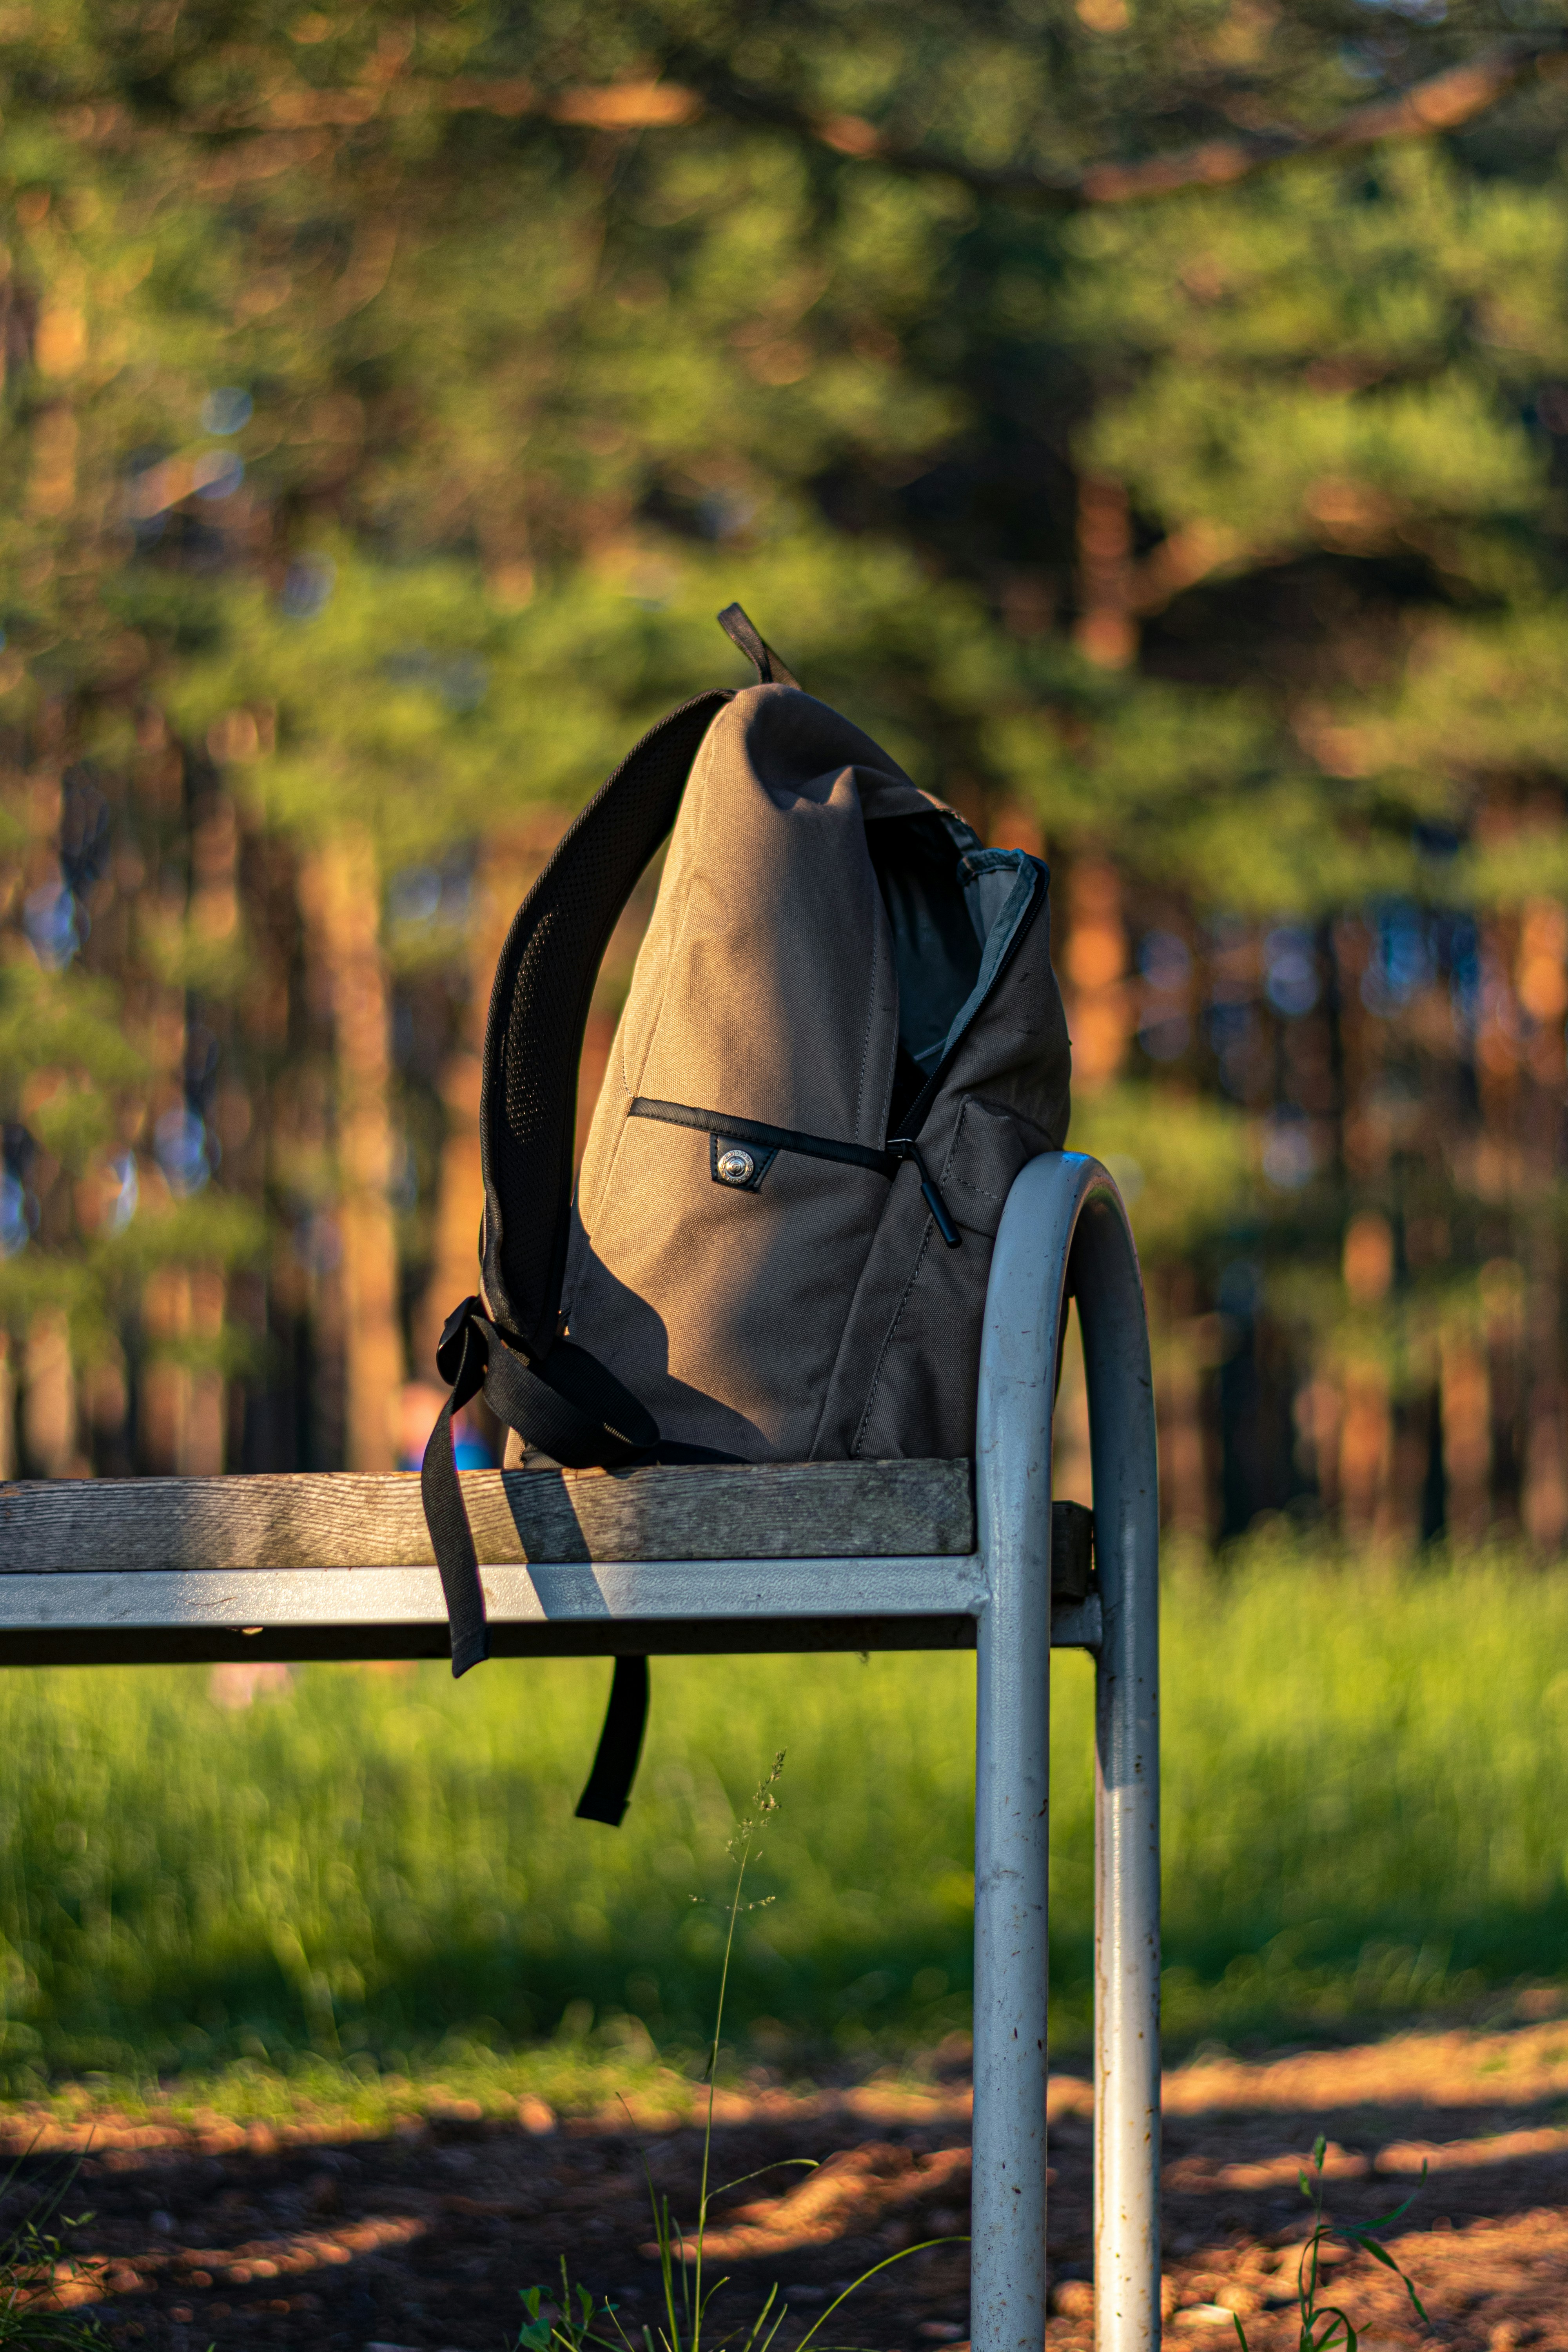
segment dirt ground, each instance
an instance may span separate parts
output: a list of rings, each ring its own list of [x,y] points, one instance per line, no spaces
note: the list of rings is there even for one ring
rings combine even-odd
[[[57,2290],[63,2302],[99,2315],[114,2343],[161,2352],[328,2347],[371,2352],[494,2352],[515,2342],[521,2286],[552,2281],[562,2253],[594,2289],[613,2298],[629,2335],[657,2317],[644,2151],[658,2188],[686,2218],[694,2206],[701,2145],[695,2128],[609,2116],[558,2121],[534,2098],[499,2119],[453,2103],[384,2137],[238,2126],[212,2116],[193,2126],[98,2118],[74,2195],[96,2210]],[[1568,2352],[1568,2018],[1486,2032],[1423,2032],[1342,2050],[1192,2064],[1168,2074],[1165,2085],[1164,2347],[1233,2346],[1239,2311],[1254,2352],[1280,2352],[1297,2341],[1289,2305],[1307,2210],[1296,2186],[1298,2165],[1318,2133],[1328,2137],[1331,2209],[1361,2220],[1387,2210],[1428,2169],[1408,2221],[1390,2242],[1418,2284],[1440,2342],[1466,2352]],[[709,2243],[710,2274],[728,2273],[708,2340],[731,2337],[776,2280],[791,2305],[780,2344],[794,2344],[855,2274],[901,2247],[966,2228],[968,2090],[961,2078],[883,2084],[802,2095],[765,2086],[720,2099],[714,2175],[721,2182],[794,2157],[820,2160],[820,2170],[772,2173],[723,2200]],[[1085,2081],[1064,2074],[1051,2083],[1051,2352],[1089,2352],[1091,2257],[1089,2092]],[[915,2351],[967,2338],[966,2249],[960,2244],[916,2253],[864,2288],[816,2341]],[[1356,2254],[1335,2264],[1332,2287],[1373,2352],[1428,2341],[1394,2279]],[[87,2137],[17,2108],[0,2112],[0,2138],[34,2170]]]

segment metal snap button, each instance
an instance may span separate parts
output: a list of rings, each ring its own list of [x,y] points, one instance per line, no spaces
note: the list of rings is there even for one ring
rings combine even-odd
[[[730,1185],[742,1186],[750,1182],[755,1172],[755,1162],[751,1153],[738,1147],[731,1147],[719,1156],[716,1165],[716,1171],[721,1181]]]

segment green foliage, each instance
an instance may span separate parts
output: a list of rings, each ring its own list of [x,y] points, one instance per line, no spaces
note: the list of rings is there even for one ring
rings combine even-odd
[[[416,2068],[450,2084],[510,2081],[508,2050],[542,2036],[549,2045],[525,2083],[552,2097],[635,2084],[655,2044],[702,2066],[723,1959],[727,1874],[718,1861],[746,1793],[734,1780],[736,1741],[789,1744],[791,1793],[746,1884],[776,1902],[738,1918],[727,1995],[732,2027],[762,2055],[897,2053],[967,2027],[973,1896],[973,1671],[962,1656],[661,1663],[637,1799],[617,1836],[585,1832],[571,1812],[596,1736],[605,1678],[595,1663],[496,1663],[458,1685],[435,1664],[404,1678],[321,1665],[238,1712],[214,1706],[203,1672],[93,1670],[0,1676],[0,1740],[12,1762],[0,1804],[8,1868],[0,1893],[4,2068],[14,2091],[59,2070],[153,2075],[230,2067],[220,2095],[265,2113],[268,2067],[378,2082]],[[1474,2001],[1488,1989],[1568,1967],[1568,1866],[1554,1794],[1568,1759],[1568,1592],[1507,1556],[1375,1573],[1274,1536],[1220,1570],[1172,1569],[1163,1624],[1164,2011],[1171,2043],[1341,2027]],[[1086,1661],[1063,1656],[1053,1668],[1052,2046],[1080,2042],[1091,2003],[1092,1677]]]
[[[6,2352],[90,2352],[110,2343],[96,2318],[68,2319],[56,2306],[48,2285],[68,2264],[60,2231],[70,2232],[93,2219],[89,2213],[64,2216],[62,2210],[71,2189],[78,2167],[71,2164],[51,2182],[46,2176],[28,2207],[0,2240],[0,2347]],[[0,2182],[0,2200],[14,2192],[24,2160],[18,2158]]]
[[[1305,135],[1494,39],[1493,8],[1262,10],[1236,0],[673,0],[402,14],[388,5],[101,10],[32,0],[0,22],[5,373],[0,418],[0,1100],[13,1160],[0,1314],[16,1330],[50,1301],[131,1362],[136,1283],[160,1263],[254,1267],[252,1362],[334,1356],[326,1232],[340,1183],[330,976],[299,926],[298,865],[346,828],[369,838],[384,880],[433,865],[465,877],[500,827],[579,806],[649,720],[692,690],[743,677],[710,614],[739,593],[803,677],[980,824],[1039,830],[1068,904],[1076,862],[1109,857],[1124,880],[1130,943],[1173,926],[1194,955],[1183,1046],[1127,1054],[1136,1083],[1080,1110],[1078,1131],[1146,1171],[1137,1214],[1151,1263],[1211,1277],[1244,1241],[1296,1288],[1299,1331],[1332,1328],[1344,1224],[1359,1205],[1445,1227],[1458,1257],[1524,1260],[1558,1209],[1549,1105],[1562,1020],[1518,999],[1517,910],[1568,890],[1562,646],[1568,587],[1568,315],[1563,83],[1542,77],[1469,129],[1138,204],[1053,205],[1051,178],[1273,126]],[[385,928],[400,993],[400,1296],[415,1318],[433,1249],[431,1182],[472,972],[462,921]],[[1211,1020],[1222,929],[1317,922],[1323,991],[1310,1015],[1268,1008],[1258,973],[1227,983],[1257,1048],[1228,1059]],[[242,1104],[247,1136],[171,1208],[155,1165],[158,1122],[206,1086]],[[1395,1003],[1356,960],[1390,908],[1447,925],[1449,963]],[[1483,1014],[1536,1091],[1517,1113],[1475,1077]],[[107,845],[67,877],[69,793],[102,799]],[[234,819],[234,906],[204,900],[201,836]],[[1096,481],[1124,501],[1124,542],[1096,557],[1083,528]],[[39,946],[26,907],[69,881],[75,943]],[[135,1150],[142,1192],[123,1233],[106,1231],[107,1170]],[[330,1422],[327,1371],[289,1390],[300,1427]],[[208,1077],[176,1065],[186,1034],[216,1048]],[[1306,1156],[1268,1154],[1275,1118],[1297,1121]],[[1080,625],[1108,612],[1123,633],[1109,652]],[[1436,1106],[1415,1140],[1401,1100]],[[1147,991],[1126,976],[1128,1036]]]
[[[719,2338],[709,2314],[728,2280],[705,2281],[714,2108],[727,1990],[739,1919],[769,1903],[743,1905],[747,1869],[780,1803],[777,1789],[785,1759],[780,1750],[728,1843],[735,1874],[728,1906],[712,2032],[704,2071],[707,2085],[697,2219],[689,2233],[675,2220],[669,2200],[647,2178],[659,2263],[664,2315],[657,2328],[643,2327],[644,2352],[700,2352],[705,2334],[715,2352],[771,2352],[789,2311],[776,2280],[741,2338]],[[589,2344],[636,2349],[607,2298],[600,2311],[584,2285],[571,2286],[565,2256],[561,2257],[561,2300],[553,2315],[541,2312],[542,2288],[523,2291],[526,2321],[517,2338],[517,2352],[583,2352]],[[799,2339],[795,2352],[802,2352],[868,2279],[942,2240],[900,2249],[841,2289]],[[711,2195],[724,2195],[759,2177],[755,2171],[724,2184]],[[816,2168],[812,2159],[792,2158],[782,2166]]]
[[[38,971],[18,961],[0,971],[0,1066],[10,1115],[17,1114],[21,1084],[36,1070],[63,1068],[79,1089],[82,1083],[105,1092],[125,1086],[143,1075],[145,1064],[119,1024],[115,991],[100,979]],[[99,1140],[97,1130],[83,1131],[83,1113],[61,1106],[47,1140],[50,1149],[64,1149],[72,1165],[80,1160],[84,1143]],[[48,1111],[32,1113],[41,1130],[50,1126]],[[68,1101],[75,1092],[68,1081]]]
[[[1312,2209],[1312,2226],[1298,2265],[1299,2352],[1357,2352],[1358,2333],[1343,2308],[1320,2301],[1321,2254],[1325,2239],[1335,2236],[1397,2274],[1405,2285],[1415,2314],[1426,2326],[1431,2324],[1413,2282],[1383,2243],[1387,2232],[1407,2213],[1418,2191],[1414,2191],[1386,2214],[1367,2224],[1331,2223],[1323,2208],[1323,2168],[1327,2143],[1321,2135],[1312,2145],[1310,2179],[1305,2169],[1299,2170],[1299,2187]],[[1239,2315],[1232,2318],[1242,2352],[1248,2352],[1247,2340]]]
[[[1247,1124],[1232,1108],[1204,1099],[1163,1094],[1155,1104],[1145,1086],[1126,1084],[1088,1098],[1075,1110],[1070,1144],[1106,1163],[1130,1207],[1142,1261],[1148,1266],[1180,1259],[1236,1215],[1247,1199],[1249,1172]]]
[[[293,620],[258,587],[236,591],[224,656],[186,665],[174,709],[194,733],[215,730],[227,712],[263,707],[272,747],[237,762],[234,782],[261,820],[308,836],[351,821],[377,830],[388,865],[409,863],[530,804],[568,808],[619,761],[628,741],[679,698],[749,674],[712,625],[712,613],[734,581],[734,561],[706,551],[670,563],[655,599],[629,597],[624,585],[574,573],[509,611],[468,568],[434,562],[410,570],[375,562],[340,544],[330,559],[331,593],[320,614]],[[933,785],[941,780],[932,730],[979,722],[993,695],[1021,690],[1020,662],[989,639],[978,603],[958,586],[936,593],[908,557],[885,544],[837,550],[820,530],[795,529],[747,557],[752,601],[784,616],[776,634],[824,694],[837,696]]]
[[[596,2332],[595,2323],[601,2317],[593,2294],[579,2283],[574,2294],[565,2258],[561,2257],[561,2283],[559,2304],[552,2309],[545,2301],[545,2291],[537,2285],[520,2292],[525,2315],[510,2352],[583,2352],[589,2345],[616,2345],[616,2335]],[[605,2303],[601,2326],[614,2326],[614,2306]]]

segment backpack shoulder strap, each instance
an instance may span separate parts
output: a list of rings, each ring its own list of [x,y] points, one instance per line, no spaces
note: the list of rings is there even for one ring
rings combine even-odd
[[[674,823],[697,751],[731,691],[715,689],[688,700],[646,734],[568,829],[518,910],[499,960],[487,1018],[479,1117],[485,1207],[480,1239],[484,1297],[465,1299],[447,1319],[437,1354],[449,1391],[421,1465],[422,1498],[449,1614],[453,1674],[459,1676],[489,1654],[478,1559],[455,1462],[452,1416],[480,1391],[501,1420],[567,1467],[645,1459],[724,1460],[697,1446],[661,1444],[654,1417],[591,1355],[558,1332],[570,1230],[578,1071],[594,986],[609,938],[638,879]],[[637,1766],[648,1700],[646,1659],[620,1659],[595,1769],[578,1808],[580,1817],[618,1824]],[[763,682],[795,683],[735,605],[720,621],[756,664]]]
[[[674,822],[695,754],[728,692],[712,690],[679,708],[644,737],[569,828],[518,911],[499,961],[487,1021],[479,1113],[486,1205],[481,1242],[485,1297],[466,1298],[447,1320],[437,1364],[450,1391],[427,1444],[420,1474],[425,1511],[448,1608],[454,1675],[461,1675],[489,1654],[479,1562],[455,1465],[452,1416],[480,1391],[501,1421],[563,1464],[574,1468],[648,1457],[659,1443],[655,1420],[602,1363],[557,1332],[570,1225],[578,1069],[592,993],[604,950],[636,883]]]
[[[637,882],[673,824],[695,754],[728,693],[710,690],[682,705],[644,736],[566,832],[517,912],[498,963],[487,1020],[479,1114],[485,1199],[482,1257],[485,1289],[491,1314],[532,1361],[543,1360],[554,1346],[570,1230],[578,1069],[595,982],[610,937]]]

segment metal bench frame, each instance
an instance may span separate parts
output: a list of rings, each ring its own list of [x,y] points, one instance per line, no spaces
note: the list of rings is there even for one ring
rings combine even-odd
[[[809,1558],[679,1558],[520,1559],[482,1570],[496,1651],[536,1654],[968,1646],[978,1650],[971,2332],[974,2352],[1039,2352],[1046,2316],[1049,1647],[1083,1647],[1096,1656],[1095,2308],[1098,2352],[1154,2352],[1160,2341],[1159,2158],[1158,1487],[1148,1335],[1135,1249],[1119,1193],[1103,1167],[1065,1152],[1032,1160],[1012,1187],[996,1240],[980,1359],[973,1549]],[[411,1481],[330,1478],[19,1484],[0,1488],[0,1664],[443,1654],[445,1617],[421,1523],[413,1533]],[[1068,1297],[1078,1299],[1089,1397],[1099,1588],[1077,1603],[1051,1605],[1051,1413]],[[360,1547],[328,1546],[334,1565],[300,1557],[300,1529],[267,1518],[266,1496],[285,1487],[332,1509],[361,1496]],[[630,1474],[631,1479],[815,1481],[818,1498],[875,1497],[878,1465]],[[918,1465],[946,1481],[954,1465]]]

